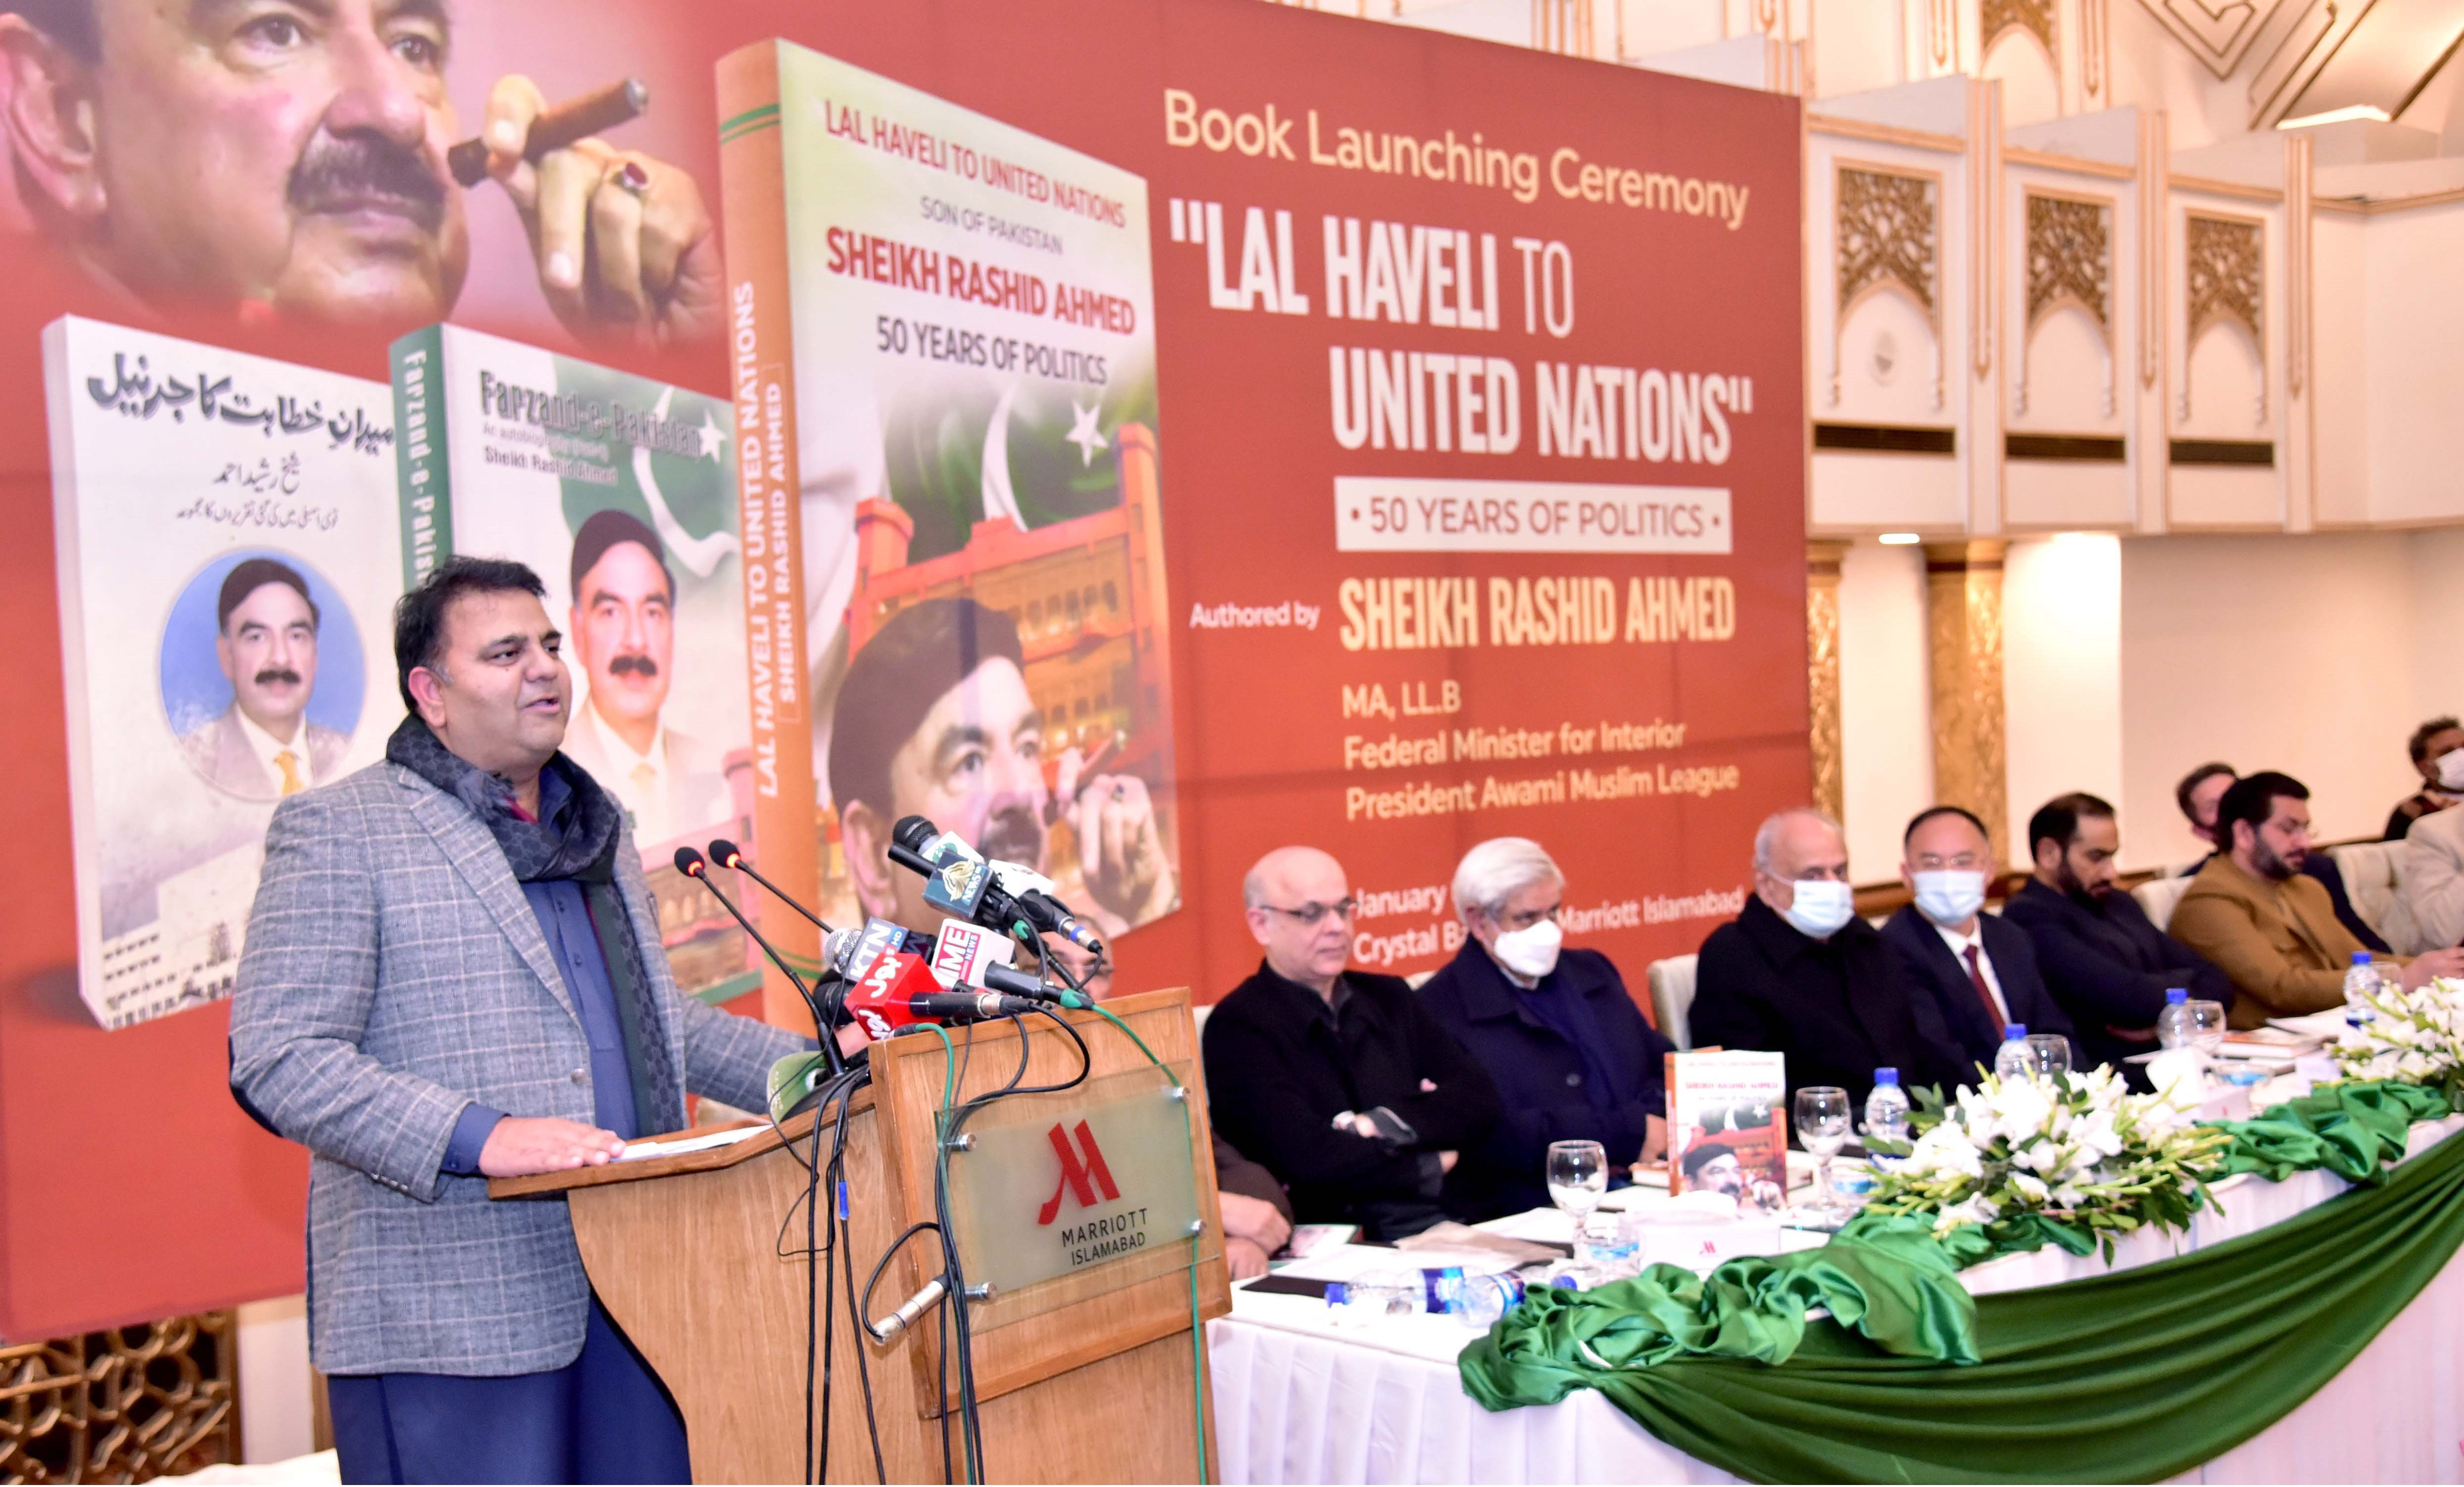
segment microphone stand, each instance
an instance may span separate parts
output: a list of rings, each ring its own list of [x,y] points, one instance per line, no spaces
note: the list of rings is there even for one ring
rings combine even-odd
[[[834,1028],[824,1014],[821,1002],[791,966],[732,901],[709,879],[708,865],[701,854],[689,847],[677,848],[674,864],[687,876],[702,883],[740,925],[774,965],[783,972],[805,1004],[815,1020],[817,1040],[832,1078],[846,1074],[847,1063],[837,1045]]]

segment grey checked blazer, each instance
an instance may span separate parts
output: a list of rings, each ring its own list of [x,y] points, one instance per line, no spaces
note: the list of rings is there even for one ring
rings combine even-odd
[[[308,1210],[311,1356],[325,1373],[426,1372],[499,1377],[560,1368],[579,1356],[589,1291],[562,1200],[489,1201],[484,1178],[442,1175],[440,1165],[458,1115],[473,1099],[514,1115],[594,1121],[586,1035],[534,912],[491,832],[459,800],[389,762],[287,799],[275,810],[231,1010],[231,1082],[280,1132],[313,1151]],[[762,1109],[770,1062],[809,1046],[800,1037],[682,996],[671,980],[630,832],[619,839],[618,873],[646,965],[658,984],[672,1060],[692,1090],[745,1109]],[[663,1102],[681,1114],[681,1090]]]

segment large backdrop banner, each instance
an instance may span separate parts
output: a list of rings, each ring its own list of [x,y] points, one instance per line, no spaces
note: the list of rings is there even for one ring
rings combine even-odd
[[[22,536],[0,549],[0,610],[23,643],[0,652],[10,935],[0,944],[0,1337],[35,1337],[298,1291],[305,1155],[252,1124],[227,1094],[227,1019],[268,820],[282,799],[376,762],[403,714],[389,644],[392,601],[451,553],[518,557],[539,574],[576,681],[567,750],[630,814],[681,986],[734,1011],[794,1023],[796,1004],[708,893],[669,866],[675,846],[726,836],[829,920],[926,919],[919,884],[883,860],[891,823],[915,813],[1051,880],[1112,943],[1117,988],[1221,994],[1256,965],[1241,878],[1267,849],[1308,842],[1341,858],[1359,900],[1354,964],[1397,974],[1434,968],[1463,943],[1447,883],[1463,849],[1499,833],[1536,837],[1567,870],[1566,930],[1641,980],[1741,907],[1754,822],[1807,796],[1799,105],[1793,100],[1244,0],[752,0],[718,8],[633,0],[453,8],[379,0],[193,7],[131,0],[0,0],[0,476]],[[818,953],[811,927],[775,908],[761,919],[793,956]]]

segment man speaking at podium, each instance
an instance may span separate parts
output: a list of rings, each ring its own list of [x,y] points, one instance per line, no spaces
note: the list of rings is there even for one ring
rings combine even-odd
[[[687,1088],[744,1108],[762,1108],[769,1065],[808,1043],[678,994],[635,849],[614,798],[561,753],[571,687],[536,575],[515,562],[451,558],[396,607],[395,653],[407,717],[379,764],[276,808],[231,1010],[232,1087],[254,1116],[313,1151],[308,1214],[311,1356],[328,1379],[335,1439],[344,1481],[689,1481],[684,1428],[671,1399],[592,1294],[562,1201],[490,1202],[485,1179],[575,1168],[614,1161],[629,1138],[683,1127]]]

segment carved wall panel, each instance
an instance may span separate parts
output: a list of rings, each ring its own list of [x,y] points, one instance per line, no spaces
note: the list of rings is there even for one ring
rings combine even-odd
[[[1930,175],[1842,165],[1836,173],[1833,246],[1837,287],[1831,340],[1830,403],[1836,407],[1841,402],[1841,344],[1851,312],[1870,295],[1886,292],[1902,295],[1922,311],[1935,342],[1932,405],[1938,411],[1943,405],[1940,342],[1940,182]]]
[[[2078,310],[2093,321],[2106,346],[2101,412],[2110,417],[2116,409],[2112,287],[2113,204],[2109,201],[2030,192],[2025,197],[2025,338],[2032,341],[2041,322],[2066,307]],[[2029,409],[2029,374],[2024,343],[2016,372],[2015,409],[2022,413]]]
[[[0,1345],[0,1482],[142,1482],[238,1459],[235,1316],[227,1310],[41,1343]]]
[[[2049,57],[2057,56],[2055,0],[1980,0],[1981,52],[1990,52],[2005,31],[2017,30],[2035,36]]]
[[[2227,323],[2239,325],[2247,334],[2260,371],[2255,414],[2258,423],[2266,420],[2264,316],[2264,224],[2258,220],[2193,212],[2185,217],[2186,356],[2211,326]],[[2187,423],[2191,408],[2189,380],[2186,373],[2176,416]]]

